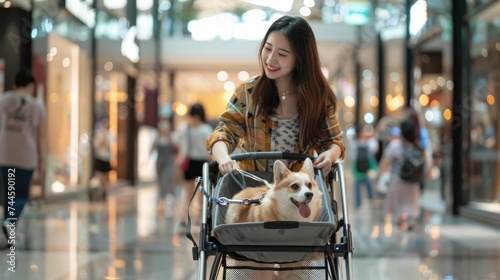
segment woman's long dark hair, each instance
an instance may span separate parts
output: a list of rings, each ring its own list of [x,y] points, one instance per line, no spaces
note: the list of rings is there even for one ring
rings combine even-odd
[[[297,106],[300,119],[299,148],[304,149],[316,139],[322,137],[321,130],[322,125],[327,116],[327,105],[332,105],[336,111],[336,98],[334,94],[322,72],[315,37],[310,25],[301,17],[283,16],[277,20],[271,25],[261,43],[259,50],[259,61],[261,68],[261,74],[255,84],[252,94],[253,102],[261,107],[261,112],[269,116],[275,115],[280,101],[274,81],[268,78],[265,74],[261,54],[270,33],[276,31],[280,32],[288,39],[291,46],[291,50],[296,59],[296,66],[292,76],[298,91],[297,98]]]
[[[402,138],[420,149],[423,150],[419,137],[418,132],[415,128],[416,126],[414,121],[410,119],[406,119],[402,121],[400,125],[401,129],[401,134]]]
[[[204,106],[200,103],[196,103],[192,105],[189,111],[189,116],[198,116],[200,120],[204,123],[206,122],[206,116]]]

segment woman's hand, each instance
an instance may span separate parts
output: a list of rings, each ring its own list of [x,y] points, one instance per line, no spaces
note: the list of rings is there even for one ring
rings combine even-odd
[[[222,175],[230,173],[235,173],[239,168],[239,167],[236,161],[231,159],[229,155],[227,147],[225,143],[221,141],[218,141],[213,145],[212,150],[212,155],[213,159],[217,161],[219,165],[218,166],[219,170]]]
[[[227,160],[226,160],[220,163],[219,162],[218,168],[222,175],[230,173],[236,173],[239,168],[239,167],[236,161],[231,159]]]
[[[326,175],[331,171],[333,163],[330,159],[331,158],[327,155],[328,151],[321,153],[318,157],[314,162],[314,167],[322,170],[323,175]]]
[[[333,145],[330,149],[323,152],[318,156],[314,162],[314,167],[322,170],[323,175],[327,175],[332,169],[332,167],[335,161],[339,158],[341,153],[340,149],[337,145]]]

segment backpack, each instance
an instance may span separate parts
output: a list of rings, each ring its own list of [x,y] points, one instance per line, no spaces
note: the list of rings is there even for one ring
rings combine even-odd
[[[408,147],[404,146],[403,159],[402,164],[400,170],[399,176],[403,181],[410,182],[419,182],[423,178],[424,170],[424,155],[422,150],[416,146]]]
[[[370,152],[367,146],[359,144],[357,148],[356,167],[359,172],[363,173],[367,172],[370,168]]]

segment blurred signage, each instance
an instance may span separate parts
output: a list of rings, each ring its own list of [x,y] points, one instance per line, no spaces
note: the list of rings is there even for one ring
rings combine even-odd
[[[122,41],[121,48],[121,53],[133,63],[135,63],[139,62],[140,56],[139,51],[139,47],[136,42],[137,28],[136,26],[131,26],[133,27],[130,27]]]
[[[89,27],[92,28],[96,25],[96,11],[92,8],[93,0],[88,1],[86,0],[65,0],[65,8],[77,18]]]
[[[352,1],[348,3],[348,12],[346,17],[345,20],[346,23],[356,25],[362,25],[367,24],[370,22],[371,16],[371,10],[372,8],[370,3],[369,2],[361,1]]]
[[[411,6],[410,13],[410,22],[409,31],[412,36],[414,36],[418,35],[427,22],[427,2],[424,0],[418,0],[416,3]]]

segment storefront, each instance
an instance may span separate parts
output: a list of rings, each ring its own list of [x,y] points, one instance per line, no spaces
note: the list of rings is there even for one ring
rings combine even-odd
[[[477,1],[467,1],[468,42],[469,75],[468,84],[469,97],[466,101],[467,108],[466,112],[470,115],[468,126],[470,126],[468,138],[469,148],[466,169],[469,173],[467,184],[467,198],[468,202],[464,210],[467,215],[471,215],[485,221],[500,224],[500,157],[499,126],[498,117],[500,94],[499,86],[500,76],[500,1]]]
[[[413,52],[412,60],[414,61],[414,100],[413,105],[419,113],[421,125],[426,131],[430,151],[433,157],[433,163],[439,174],[439,199],[451,207],[452,199],[451,169],[450,164],[453,160],[451,134],[452,114],[453,76],[452,50],[451,13],[452,1],[444,1],[434,2],[419,0],[414,2],[410,9],[410,22],[409,26],[410,42]]]
[[[98,126],[101,119],[105,118],[109,120],[109,129],[113,139],[110,146],[111,150],[111,164],[112,170],[109,174],[110,187],[135,184],[137,177],[136,167],[137,163],[136,153],[137,149],[138,119],[137,121],[138,99],[140,102],[142,92],[137,82],[139,74],[140,50],[137,37],[139,36],[136,24],[136,10],[126,6],[124,2],[96,0],[98,8],[96,19],[95,37],[96,43],[96,77],[93,84],[95,89],[94,104],[94,126]]]
[[[32,23],[31,16],[31,7],[27,7],[8,1],[11,4],[0,2],[0,38],[3,38],[0,41],[0,94],[7,90],[11,90],[14,83],[14,79],[16,74],[21,68],[25,67],[29,68],[32,64],[31,50],[32,46],[30,27]],[[37,79],[39,77],[35,75]]]
[[[92,87],[92,74],[91,40],[93,24],[91,7],[87,6],[89,12],[84,15],[76,15],[71,13],[71,7],[62,6],[55,1],[36,1],[33,10],[33,25],[32,29],[33,47],[33,71],[43,78],[39,83],[38,93],[45,102],[47,115],[47,136],[48,148],[43,195],[48,199],[83,191],[87,186],[91,173]],[[84,16],[84,21],[79,18]]]

